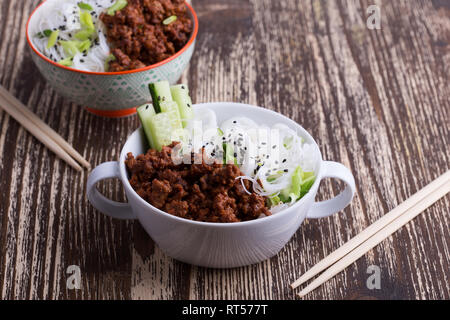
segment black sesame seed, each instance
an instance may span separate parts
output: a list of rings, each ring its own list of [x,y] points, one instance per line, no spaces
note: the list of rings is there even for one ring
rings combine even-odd
[[[236,122],[238,121],[233,121],[234,124],[238,123]]]
[[[284,172],[288,172],[288,169],[284,169]]]
[[[284,164],[287,160],[288,159],[283,159],[282,161]]]

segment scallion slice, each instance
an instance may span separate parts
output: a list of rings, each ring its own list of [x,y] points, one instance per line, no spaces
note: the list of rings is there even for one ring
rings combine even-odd
[[[91,11],[93,10],[92,6],[86,3],[80,2],[78,4],[79,9],[80,8],[86,10]]]
[[[35,35],[41,39],[45,37],[49,37],[51,35],[52,31],[53,30],[47,29],[41,32],[39,32]]]
[[[58,64],[60,64],[64,66],[72,66],[73,62],[73,57],[70,57],[66,58],[62,60],[58,61]]]
[[[163,24],[166,25],[168,25],[177,20],[177,16],[175,15],[173,15],[169,17],[164,20],[163,19]]]
[[[128,5],[127,0],[117,0],[112,6],[108,8],[107,13],[109,15],[114,16],[116,11],[118,11],[122,9]]]
[[[47,49],[49,49],[55,45],[59,34],[59,30],[54,30],[56,31],[52,31],[49,37],[47,44]]]
[[[88,29],[83,29],[75,34],[74,37],[79,40],[86,40],[90,38],[95,32],[94,30]]]
[[[86,11],[81,11],[80,14],[80,22],[83,28],[87,29],[88,30],[95,30],[95,27],[93,22],[92,17],[90,13]]]
[[[112,54],[111,54],[106,58],[105,63],[105,72],[108,72],[109,68],[109,64],[111,61],[115,61],[116,59],[116,57]]]
[[[88,38],[87,40],[82,41],[76,44],[79,51],[82,52],[86,51],[90,48],[91,44],[91,42]]]
[[[72,57],[76,55],[79,51],[78,49],[79,43],[81,41],[59,41],[59,43],[63,48],[65,52],[67,55]]]

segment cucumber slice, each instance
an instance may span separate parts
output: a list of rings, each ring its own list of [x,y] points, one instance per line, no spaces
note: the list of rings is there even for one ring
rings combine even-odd
[[[168,145],[173,141],[171,140],[172,134],[171,119],[169,113],[159,113],[151,117],[147,123],[150,132],[153,140],[153,148],[160,151],[163,146]]]
[[[151,148],[155,148],[155,145],[153,140],[152,133],[148,124],[150,120],[156,113],[152,105],[150,104],[146,104],[137,108],[137,113],[143,128],[149,144]]]
[[[189,91],[188,86],[184,84],[181,84],[170,87],[171,94],[173,99],[178,105],[179,110],[181,118],[183,122],[183,127],[187,126],[187,121],[194,117],[194,113],[192,107],[192,101],[189,95]]]
[[[159,81],[161,82],[154,83],[150,83],[149,85],[149,89],[152,97],[153,103],[156,113],[157,113],[161,112],[160,103],[166,101],[173,101],[171,93],[170,86],[168,81]]]
[[[173,101],[165,101],[160,103],[161,113],[166,113],[170,115],[171,123],[171,125],[174,130],[178,129],[182,129],[182,124],[179,112],[177,103]]]

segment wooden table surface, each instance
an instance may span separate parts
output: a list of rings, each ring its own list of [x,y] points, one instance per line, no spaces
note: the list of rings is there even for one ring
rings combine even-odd
[[[183,80],[189,84],[194,102],[231,101],[253,104],[275,110],[297,121],[317,139],[325,159],[342,162],[352,170],[356,180],[357,192],[352,204],[341,213],[328,218],[306,221],[278,256],[259,264],[230,270],[213,270],[183,264],[168,257],[159,249],[136,221],[118,221],[105,216],[89,205],[85,193],[88,172],[77,173],[56,157],[4,112],[0,110],[0,298],[9,299],[296,299],[295,292],[287,286],[308,269],[425,185],[450,168],[450,92],[448,82],[450,55],[450,7],[448,1],[375,1],[381,11],[381,30],[369,30],[366,25],[368,1],[230,0],[194,0],[193,4],[199,16],[200,26],[196,50]],[[450,197],[447,196],[324,285],[308,295],[305,299],[450,299],[450,242],[449,229]],[[25,21],[39,0],[0,1],[0,84],[4,86],[67,140],[94,165],[117,159],[123,143],[139,124],[136,116],[113,120],[94,116],[55,93],[33,64],[25,36]],[[80,266],[82,287],[78,290],[66,288],[69,265]],[[99,185],[103,193],[116,200],[126,200],[117,180]],[[369,265],[379,266],[381,274],[381,288],[370,290],[366,284]],[[329,198],[338,193],[341,185],[328,180],[321,184],[319,199]]]

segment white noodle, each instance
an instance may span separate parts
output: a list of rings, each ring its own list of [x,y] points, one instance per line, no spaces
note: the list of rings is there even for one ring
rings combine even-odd
[[[59,30],[58,40],[75,40],[74,35],[82,29],[79,18],[80,9],[77,4],[80,0],[65,0],[61,1],[55,0],[47,0],[46,9],[37,25],[37,30],[30,30],[30,34],[33,42],[37,49],[47,57],[55,62],[68,58],[62,47],[57,45],[47,49],[48,37],[38,37],[37,34],[42,33],[46,30]],[[106,29],[99,17],[102,12],[112,5],[111,0],[83,0],[82,2],[90,5],[93,9],[91,12],[92,19],[96,29],[96,35],[91,48],[84,54],[80,52],[73,57],[73,63],[71,67],[79,70],[97,72],[105,72],[105,63],[110,53],[110,49],[105,36]]]

